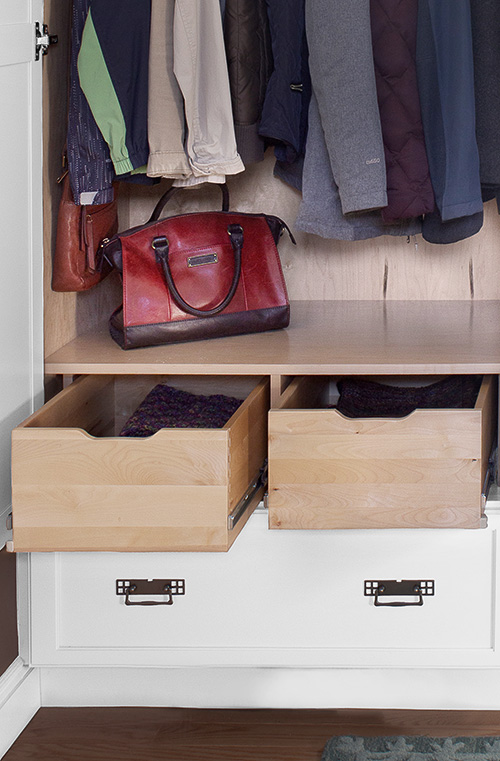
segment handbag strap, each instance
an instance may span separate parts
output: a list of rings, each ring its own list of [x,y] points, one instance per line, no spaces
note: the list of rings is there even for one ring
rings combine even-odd
[[[244,238],[243,229],[240,224],[230,224],[227,229],[228,234],[232,245],[235,265],[234,270],[233,279],[227,294],[221,302],[216,306],[210,309],[203,310],[192,306],[183,299],[175,285],[169,263],[169,246],[168,239],[164,236],[155,238],[152,242],[152,247],[155,249],[156,259],[161,265],[167,286],[174,300],[178,306],[186,312],[194,316],[208,317],[219,313],[225,309],[231,301],[236,291],[240,279],[241,271],[241,256]]]
[[[158,220],[165,206],[175,193],[182,188],[172,186],[163,194],[157,203],[148,221],[148,222],[153,222]],[[223,183],[224,184],[218,184],[222,194],[222,211],[226,213],[229,209],[229,192],[227,184]]]

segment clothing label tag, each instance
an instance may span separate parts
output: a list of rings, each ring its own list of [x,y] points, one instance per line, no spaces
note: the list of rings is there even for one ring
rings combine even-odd
[[[88,192],[84,192],[80,193],[80,204],[83,205],[92,205],[94,202],[94,200],[97,195],[98,191],[86,191]]]

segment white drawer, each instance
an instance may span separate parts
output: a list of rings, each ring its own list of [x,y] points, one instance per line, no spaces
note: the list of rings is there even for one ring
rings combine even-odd
[[[494,663],[495,618],[494,581],[496,532],[493,527],[480,531],[452,530],[312,531],[268,532],[266,513],[260,511],[252,516],[245,530],[229,554],[168,553],[40,554],[32,555],[33,611],[33,664],[146,665],[407,666],[485,665]],[[365,580],[433,580],[436,594],[422,597],[422,606],[375,607],[373,597],[365,596]],[[173,597],[173,605],[127,606],[123,595],[116,595],[116,580],[153,579],[184,579],[186,594]],[[382,603],[400,598],[381,598]],[[404,599],[415,603],[417,596]]]

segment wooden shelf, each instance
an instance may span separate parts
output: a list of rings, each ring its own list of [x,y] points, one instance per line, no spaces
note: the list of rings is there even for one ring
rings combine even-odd
[[[291,324],[286,330],[124,351],[111,338],[107,330],[80,336],[49,356],[46,361],[46,373],[51,374],[197,374],[229,375],[346,374],[397,374],[500,373],[500,301],[296,301],[291,304]]]

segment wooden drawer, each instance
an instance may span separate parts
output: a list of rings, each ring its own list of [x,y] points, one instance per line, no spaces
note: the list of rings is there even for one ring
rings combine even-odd
[[[12,436],[13,525],[13,550],[18,551],[124,550],[131,551],[206,550],[227,551],[262,495],[262,487],[241,506],[241,501],[263,464],[267,448],[268,381],[251,378],[190,378],[183,388],[200,393],[223,393],[245,399],[225,426],[219,429],[165,428],[146,438],[118,437],[117,432],[154,384],[171,379],[158,377],[82,376],[14,430]],[[181,380],[172,378],[172,385],[181,385]],[[232,526],[228,518],[236,510]]]
[[[475,407],[470,409],[418,409],[403,418],[347,418],[334,409],[321,408],[327,392],[328,379],[303,377],[294,379],[282,396],[280,408],[271,410],[269,416],[269,519],[271,528],[307,528],[311,529],[445,527],[475,528],[480,526],[482,510],[482,492],[495,429],[496,381],[495,376],[484,376]]]

